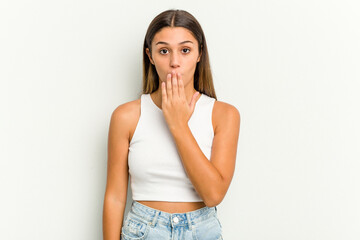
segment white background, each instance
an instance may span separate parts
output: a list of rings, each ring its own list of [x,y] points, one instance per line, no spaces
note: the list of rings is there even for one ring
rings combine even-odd
[[[241,122],[236,169],[232,183],[224,200],[218,207],[218,213],[223,226],[224,239],[269,240],[344,240],[360,239],[360,195],[359,190],[360,150],[359,75],[360,57],[359,3],[355,0],[329,1],[324,0],[230,1],[221,3],[217,1],[136,1],[82,0],[42,1],[8,0],[0,2],[0,122],[0,239],[13,240],[24,239],[51,240],[70,239],[93,240],[102,239],[102,209],[106,181],[107,137],[111,113],[118,105],[138,98],[141,92],[142,70],[142,45],[147,27],[152,19],[159,13],[170,8],[186,9],[200,21],[207,38],[210,58],[218,99],[236,106],[241,114]]]

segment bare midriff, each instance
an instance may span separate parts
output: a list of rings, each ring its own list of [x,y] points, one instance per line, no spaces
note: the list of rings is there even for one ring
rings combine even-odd
[[[138,202],[151,208],[152,208],[169,213],[183,213],[193,211],[202,208],[206,206],[204,202],[176,202],[156,201],[136,201]]]

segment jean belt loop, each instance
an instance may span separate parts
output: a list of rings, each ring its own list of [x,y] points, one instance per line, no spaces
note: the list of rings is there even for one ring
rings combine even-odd
[[[191,221],[190,214],[189,212],[186,212],[187,220],[189,228],[189,230],[192,230],[192,225]]]
[[[157,221],[158,217],[160,213],[159,209],[158,211],[157,209],[155,212],[155,215],[151,223],[149,224],[153,227],[154,227]]]

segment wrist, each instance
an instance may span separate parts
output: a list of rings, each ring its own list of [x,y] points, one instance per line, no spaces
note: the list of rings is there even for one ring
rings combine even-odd
[[[185,133],[187,133],[185,132],[190,130],[188,124],[186,123],[187,124],[178,125],[169,128],[173,136],[176,138],[176,137],[184,135]]]

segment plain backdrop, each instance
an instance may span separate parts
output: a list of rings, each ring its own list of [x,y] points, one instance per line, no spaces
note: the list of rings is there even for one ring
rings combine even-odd
[[[171,8],[186,9],[200,21],[206,36],[218,100],[232,104],[240,111],[241,123],[235,174],[226,196],[218,208],[218,215],[222,223],[224,239],[269,240],[344,240],[360,239],[360,165],[359,114],[360,18],[360,3],[355,0],[331,1],[327,0],[219,1],[171,1],[167,0],[145,1],[76,0],[46,1],[4,0],[0,4],[0,192],[0,239],[12,240],[29,239],[43,240],[51,239],[102,240],[102,211],[106,180],[108,126],[113,110],[121,104],[138,98],[141,93],[142,79],[142,44],[148,24],[158,13]],[[132,203],[130,192],[128,204]]]

